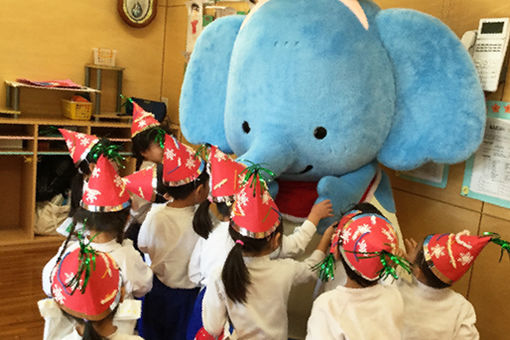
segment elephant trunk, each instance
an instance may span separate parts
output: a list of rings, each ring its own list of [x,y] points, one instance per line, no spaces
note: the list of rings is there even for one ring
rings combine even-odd
[[[252,144],[246,152],[238,157],[238,160],[248,165],[252,162],[260,165],[272,171],[275,177],[278,177],[290,167],[296,159],[295,151],[284,139],[277,141],[271,141],[267,139],[258,138],[256,142]]]

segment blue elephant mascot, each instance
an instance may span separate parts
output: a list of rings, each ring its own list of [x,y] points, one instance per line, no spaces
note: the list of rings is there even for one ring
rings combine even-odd
[[[483,93],[471,59],[455,35],[437,19],[416,11],[399,9],[381,10],[371,1],[309,0],[272,0],[265,2],[246,18],[242,16],[224,17],[210,24],[200,36],[187,68],[181,94],[180,117],[183,135],[192,143],[206,142],[218,145],[223,151],[236,153],[239,158],[263,164],[278,176],[271,188],[282,212],[295,217],[305,217],[316,200],[331,199],[337,215],[372,193],[386,211],[395,212],[395,207],[389,181],[386,175],[378,170],[378,162],[397,170],[410,170],[426,162],[453,163],[463,161],[474,152],[482,140],[485,122],[485,106]],[[357,5],[362,9],[356,13],[353,7]]]
[[[269,0],[258,4],[247,17],[235,16],[222,18],[208,25],[197,41],[185,74],[180,103],[180,117],[182,132],[189,141],[196,144],[205,142],[218,145],[223,151],[235,153],[239,158],[262,164],[273,171],[277,178],[270,186],[280,210],[290,218],[305,218],[314,202],[330,198],[337,216],[358,201],[376,200],[385,212],[395,213],[395,206],[388,177],[379,169],[378,162],[394,170],[410,170],[430,161],[441,163],[456,163],[465,160],[477,149],[483,137],[486,111],[483,92],[471,59],[453,32],[437,19],[417,11],[400,9],[382,10],[370,0]],[[320,231],[332,221],[323,221]]]

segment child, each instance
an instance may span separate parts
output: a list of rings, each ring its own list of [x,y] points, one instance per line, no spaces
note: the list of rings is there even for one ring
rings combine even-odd
[[[479,335],[475,326],[476,318],[473,306],[460,294],[449,288],[451,284],[457,281],[467,272],[482,249],[491,241],[500,245],[507,244],[507,252],[510,248],[508,242],[500,240],[498,235],[489,233],[485,236],[471,236],[467,230],[454,234],[442,234],[430,235],[419,245],[412,239],[405,241],[409,261],[413,263],[413,283],[401,282],[400,291],[404,300],[404,311],[406,316],[404,320],[403,339],[478,339]]]
[[[343,216],[340,222],[327,259],[321,266],[321,279],[328,279],[333,273],[334,257],[340,257],[347,274],[347,283],[321,295],[315,300],[308,323],[307,340],[320,339],[400,339],[403,316],[403,302],[397,287],[393,285],[385,286],[378,283],[379,279],[389,275],[396,277],[396,269],[390,266],[390,261],[400,264],[406,269],[405,261],[392,254],[398,247],[398,238],[390,222],[379,214],[364,212],[370,209],[376,209],[368,203],[356,205],[354,210],[349,212]]]
[[[141,297],[151,290],[152,284],[152,272],[133,247],[131,240],[122,240],[123,231],[129,212],[129,196],[125,190],[124,182],[118,175],[110,161],[101,155],[93,171],[81,203],[82,207],[77,212],[75,218],[76,222],[81,222],[89,232],[90,245],[94,250],[109,253],[120,267],[125,287],[127,298],[136,297]],[[52,270],[61,259],[64,252],[73,250],[81,246],[78,241],[69,242],[70,234],[57,255],[48,262],[43,270],[43,288],[46,294],[50,297],[50,274]],[[128,322],[121,326],[130,328],[131,333],[134,327],[134,322]]]
[[[310,267],[323,259],[330,240],[332,228],[325,233],[316,251],[302,263],[291,259],[280,259],[270,260],[269,254],[279,247],[282,234],[281,216],[264,183],[256,174],[251,177],[238,194],[234,205],[229,232],[235,243],[226,260],[222,270],[215,271],[208,280],[208,286],[204,298],[202,316],[205,330],[213,336],[220,336],[228,319],[234,328],[234,335],[239,339],[287,339],[287,302],[291,286],[313,280],[316,276]]]
[[[201,286],[201,290],[195,304],[188,330],[187,339],[192,340],[202,326],[201,314],[202,310],[202,301],[206,290],[207,280],[214,269],[222,267],[228,254],[235,244],[228,232],[231,212],[235,196],[246,174],[246,166],[233,160],[227,155],[222,152],[215,146],[211,146],[209,150],[208,165],[210,176],[210,183],[211,191],[210,198],[200,205],[195,214],[193,221],[193,227],[196,233],[201,236],[194,249],[189,266],[189,272],[190,280]],[[324,201],[314,206],[307,221],[291,235],[282,237],[282,245],[270,255],[277,257],[291,257],[287,255],[304,250],[314,234],[319,220],[324,217],[329,217],[332,210],[330,201]],[[219,216],[219,221],[213,225],[209,212],[210,200],[214,203]]]
[[[60,329],[50,330],[54,333],[45,332],[45,339],[51,334],[54,339],[72,340],[79,339],[109,339],[113,340],[128,339],[143,339],[139,337],[123,333],[114,325],[113,316],[119,308],[119,303],[123,300],[122,277],[116,263],[109,254],[94,251],[89,245],[82,243],[81,246],[66,254],[52,272],[51,287],[51,292],[54,299],[39,300],[39,307],[47,322],[53,322],[59,326],[59,320],[67,320],[69,325],[72,321],[76,326],[71,327],[71,332],[64,336]]]
[[[133,121],[131,129],[132,147],[132,151],[133,155],[136,159],[136,170],[146,169],[153,166],[158,163],[162,163],[165,131],[160,127],[160,123],[156,120],[152,114],[143,110],[138,104],[130,99],[133,106]],[[148,201],[138,196],[132,196],[131,220],[126,230],[125,237],[132,240],[136,249],[138,249],[137,240],[140,227],[144,220],[151,206],[151,201]]]
[[[196,157],[192,149],[179,142],[173,137],[166,135],[163,166],[163,183],[158,185],[158,193],[163,194],[165,198],[172,201],[165,204],[153,204],[147,216],[140,229],[138,244],[143,253],[148,253],[152,262],[151,266],[155,274],[152,291],[146,295],[142,309],[143,335],[150,339],[185,339],[188,322],[198,290],[193,282],[188,278],[188,266],[192,251],[199,236],[193,231],[192,222],[196,206],[206,199],[209,191],[208,181],[209,176],[205,168],[205,162]]]
[[[69,216],[59,227],[57,231],[64,236],[68,236],[68,230],[72,223],[74,214],[80,206],[80,202],[90,176],[100,155],[102,154],[114,161],[120,162],[122,158],[118,153],[118,146],[112,145],[108,139],[99,139],[98,137],[64,129],[59,129],[64,139],[78,172],[73,179],[71,185],[71,198]],[[107,148],[114,152],[106,153]]]

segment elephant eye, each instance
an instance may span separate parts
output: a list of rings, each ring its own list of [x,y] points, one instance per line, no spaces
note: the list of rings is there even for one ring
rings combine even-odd
[[[327,130],[323,127],[318,127],[314,130],[314,134],[315,138],[320,139],[324,139],[327,134]]]
[[[251,129],[248,122],[244,121],[242,125],[243,131],[247,134],[249,133]]]

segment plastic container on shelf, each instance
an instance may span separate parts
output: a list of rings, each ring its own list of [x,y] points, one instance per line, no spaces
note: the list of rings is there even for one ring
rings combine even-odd
[[[90,102],[75,101],[71,100],[62,99],[62,109],[65,117],[75,120],[90,120],[92,112],[92,103]]]
[[[94,64],[98,65],[107,66],[115,66],[116,61],[116,55],[117,51],[115,49],[99,48],[93,48],[94,62]]]

